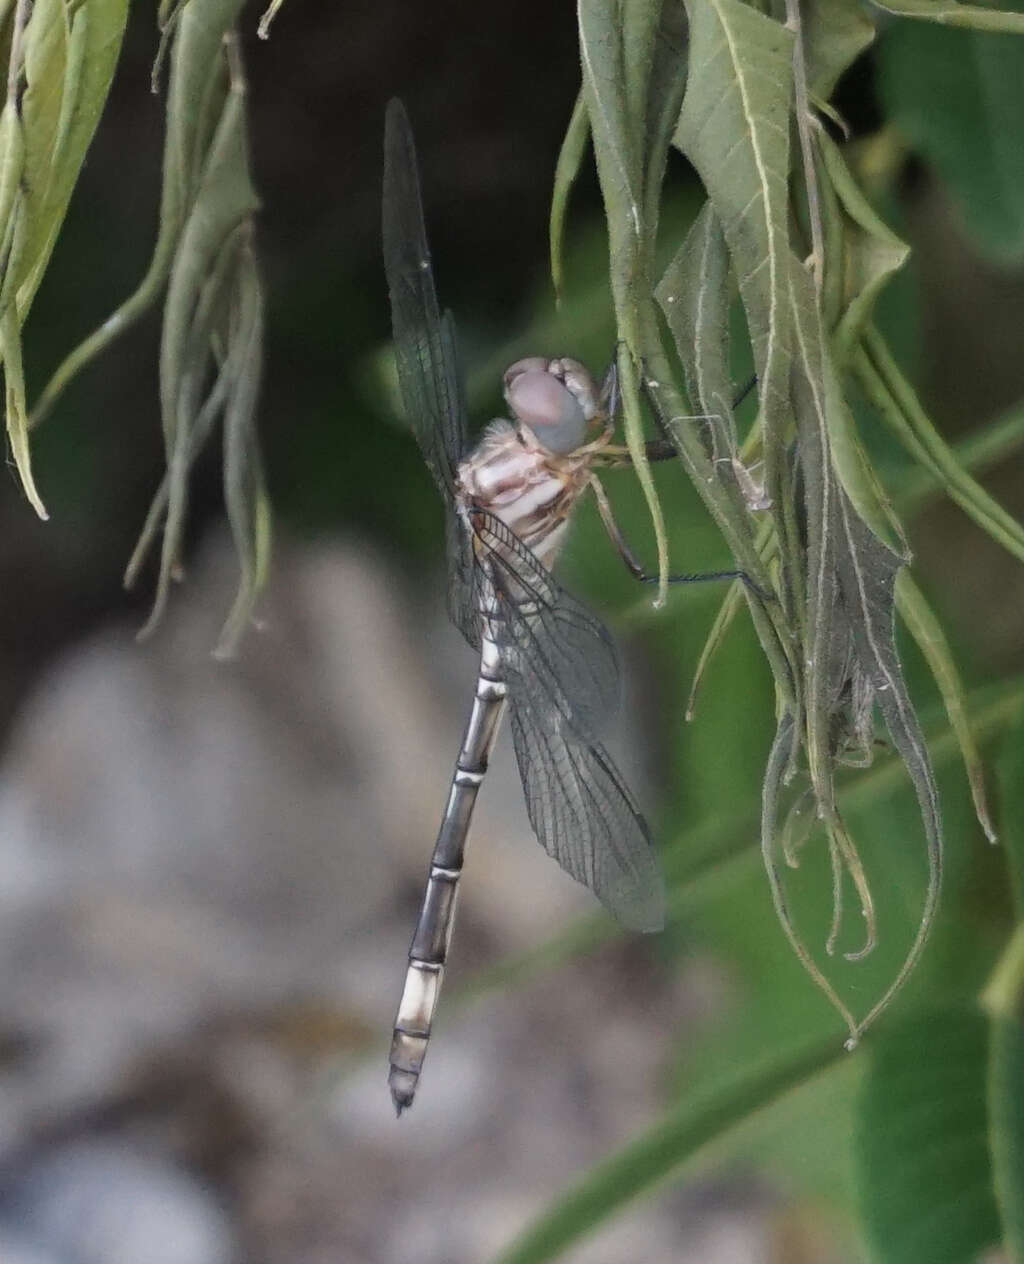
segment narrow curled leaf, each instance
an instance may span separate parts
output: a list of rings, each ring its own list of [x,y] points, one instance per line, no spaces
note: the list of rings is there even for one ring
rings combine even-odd
[[[571,191],[580,170],[590,133],[589,121],[582,92],[577,97],[556,164],[549,223],[550,267],[556,302],[560,302],[563,294],[564,278],[563,259],[566,215]]]
[[[904,569],[899,574],[896,585],[896,606],[900,616],[925,658],[941,693],[949,721],[960,748],[978,821],[990,842],[996,843],[997,838],[987,800],[983,763],[967,716],[965,691],[948,643],[940,623],[919,589]]]
[[[872,329],[868,329],[851,364],[869,401],[911,454],[940,481],[947,494],[954,500],[995,540],[1020,560],[1024,560],[1024,529],[962,466],[925,411],[912,387],[903,375],[881,337]]]
[[[870,319],[878,296],[890,279],[905,263],[909,255],[909,247],[887,227],[864,196],[849,170],[838,147],[826,134],[819,139],[825,174],[835,194],[842,214],[841,257],[830,262],[841,270],[840,285],[840,314],[833,335],[833,350],[838,369],[843,368]]]
[[[62,361],[51,377],[32,410],[31,425],[43,420],[79,371],[103,351],[157,301],[167,280],[186,218],[196,194],[209,139],[222,107],[227,82],[222,50],[225,35],[231,27],[244,0],[188,0],[174,24],[174,42],[168,98],[159,230],[149,268],[134,293]],[[84,54],[83,67],[91,67],[95,56],[110,55],[97,28],[95,48],[91,43]],[[95,7],[92,0],[76,16],[75,25]],[[97,79],[98,63],[86,75],[90,81]],[[102,0],[113,10],[113,0]]]
[[[894,580],[903,560],[874,535],[857,515],[849,500],[840,492],[836,509],[836,566],[843,602],[850,620],[854,646],[863,671],[873,684],[875,696],[892,740],[906,768],[917,797],[926,839],[927,883],[918,928],[903,965],[887,991],[860,1022],[863,1031],[885,1009],[911,973],[922,952],[938,906],[943,866],[942,822],[937,789],[927,747],[906,687],[896,649],[894,631]]]
[[[160,362],[161,411],[168,471],[165,493],[158,493],[158,504],[166,501],[159,575],[153,611],[140,636],[151,634],[165,607],[171,580],[179,565],[190,466],[217,413],[224,410],[226,454],[225,474],[229,517],[242,554],[243,585],[219,649],[226,653],[237,640],[241,619],[251,613],[265,554],[265,502],[257,455],[243,456],[242,447],[255,445],[254,413],[259,376],[257,363],[262,339],[262,301],[249,245],[249,219],[259,205],[249,170],[244,85],[236,80],[229,91],[206,160],[201,181],[175,257],[165,305]],[[152,511],[126,577],[131,583],[160,515]],[[207,395],[212,356],[220,360],[220,368]]]
[[[958,26],[979,30],[1009,33],[1024,33],[1024,13],[991,8],[974,4],[958,3],[953,0],[870,0],[872,6],[885,12],[899,16],[922,19],[945,25]]]

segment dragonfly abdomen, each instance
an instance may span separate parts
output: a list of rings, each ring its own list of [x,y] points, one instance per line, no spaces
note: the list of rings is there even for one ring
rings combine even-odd
[[[463,865],[465,844],[479,787],[483,781],[506,702],[507,686],[497,675],[497,652],[492,641],[485,637],[475,695],[456,765],[442,822],[435,845],[422,906],[410,950],[407,973],[392,1037],[389,1078],[392,1098],[398,1113],[412,1103],[427,1048],[439,995],[453,927],[458,884]]]

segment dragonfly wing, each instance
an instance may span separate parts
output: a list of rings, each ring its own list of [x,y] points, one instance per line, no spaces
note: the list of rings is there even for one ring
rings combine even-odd
[[[386,113],[382,225],[385,265],[390,295],[394,341],[400,387],[407,414],[426,461],[444,497],[452,499],[455,472],[465,450],[467,438],[466,414],[450,314],[439,311],[424,223],[415,148],[409,121],[402,103],[392,99]]]
[[[448,604],[452,619],[474,647],[479,647],[478,578],[471,539],[455,508],[456,469],[467,447],[467,414],[452,316],[439,311],[424,223],[415,148],[409,121],[401,101],[391,100],[386,114],[382,229],[386,272],[388,279],[397,370],[405,410],[424,457],[445,502],[449,581]]]
[[[643,815],[599,737],[614,709],[619,691],[619,671],[613,644],[606,628],[559,585],[528,547],[492,515],[475,510],[469,515],[490,582],[491,602],[487,623],[498,649],[509,692],[512,734],[531,823],[542,846],[569,874],[587,886],[625,926],[641,930],[659,929],[664,921],[664,884]]]
[[[527,545],[493,514],[473,508],[469,515],[476,541],[497,600],[491,628],[506,670],[530,686],[538,715],[569,723],[577,735],[598,738],[619,705],[620,673],[614,642],[604,625],[560,585]]]
[[[592,739],[581,739],[566,726],[560,731],[551,724],[551,717],[538,711],[534,694],[514,678],[510,678],[510,716],[513,739],[531,824],[542,846],[570,875],[588,887],[625,927],[642,931],[658,930],[664,925],[665,901],[663,881],[645,821],[604,746]]]

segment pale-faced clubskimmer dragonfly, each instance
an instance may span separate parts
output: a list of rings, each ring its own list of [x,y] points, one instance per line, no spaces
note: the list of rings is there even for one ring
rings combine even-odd
[[[550,571],[573,509],[587,488],[594,492],[602,519],[632,572],[648,580],[619,533],[594,467],[623,463],[624,449],[612,447],[613,411],[585,368],[575,360],[532,358],[516,362],[504,375],[504,395],[514,420],[494,420],[471,449],[451,313],[439,311],[426,237],[413,138],[403,104],[393,99],[386,114],[383,241],[400,390],[408,418],[445,505],[449,576],[448,605],[453,621],[481,657],[477,686],[435,847],[391,1044],[389,1086],[398,1114],[413,1100],[426,1051],[449,947],[457,889],[472,810],[506,708],[531,824],[541,845],[570,875],[587,886],[624,926],[645,932],[660,929],[664,919],[664,885],[644,817],[600,739],[617,701],[620,671],[607,629],[557,584]],[[735,577],[736,572],[672,577],[679,581]]]

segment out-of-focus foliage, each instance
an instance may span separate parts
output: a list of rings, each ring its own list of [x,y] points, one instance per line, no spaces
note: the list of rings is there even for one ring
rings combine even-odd
[[[62,0],[19,1],[5,5],[0,18],[0,49],[7,63],[7,91],[0,119],[0,344],[4,367],[6,425],[12,453],[26,494],[41,518],[47,515],[32,472],[28,443],[29,421],[22,361],[21,331],[51,255],[84,157],[106,100],[123,35],[127,12],[127,0],[96,0],[69,6]]]
[[[255,414],[262,363],[263,299],[254,247],[254,215],[259,203],[249,172],[245,78],[235,26],[242,0],[165,0],[158,13],[162,36],[154,70],[154,87],[158,87],[164,50],[171,47],[160,223],[150,268],[134,293],[58,366],[28,418],[8,399],[8,422],[16,455],[22,452],[16,437],[48,415],[72,378],[146,312],[165,291],[160,369],[160,400],[167,469],[126,572],[125,584],[133,584],[152,544],[162,530],[156,600],[143,634],[153,630],[165,608],[172,579],[181,571],[190,469],[220,421],[223,430],[225,503],[241,566],[241,585],[217,646],[218,655],[232,655],[251,616],[266,575],[269,552],[269,512],[256,436]],[[57,0],[55,12],[87,33],[116,8],[119,34],[124,25],[125,7],[89,0],[69,8]],[[110,64],[92,94],[107,90],[117,54],[108,35],[103,46]],[[44,82],[57,80],[56,52],[51,51]],[[30,33],[48,6],[37,4],[25,32]],[[12,368],[21,359],[7,355],[9,396]],[[93,59],[86,62],[93,80],[99,75]],[[91,129],[78,140],[83,153]],[[47,240],[47,254],[57,230]]]

